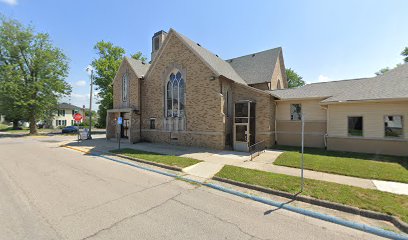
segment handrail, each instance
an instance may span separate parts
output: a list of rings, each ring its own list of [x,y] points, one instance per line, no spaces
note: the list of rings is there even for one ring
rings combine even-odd
[[[249,146],[250,160],[252,161],[254,157],[258,156],[263,152],[265,151],[266,147],[264,143],[265,143],[265,141],[261,141]]]

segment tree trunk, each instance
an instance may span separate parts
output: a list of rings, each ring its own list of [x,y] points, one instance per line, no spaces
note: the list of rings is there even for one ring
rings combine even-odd
[[[37,129],[36,120],[35,114],[31,113],[33,114],[30,114],[30,119],[29,117],[30,123],[30,127],[29,125],[30,130],[30,134],[36,134],[38,133]]]
[[[18,120],[13,120],[13,127],[11,127],[15,130],[18,129]]]

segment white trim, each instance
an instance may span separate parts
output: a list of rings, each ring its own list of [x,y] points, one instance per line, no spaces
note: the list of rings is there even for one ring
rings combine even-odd
[[[338,138],[342,139],[359,140],[372,140],[389,141],[404,142],[408,142],[408,139],[394,138],[388,138],[370,137],[353,137],[337,135],[328,135],[327,138]]]

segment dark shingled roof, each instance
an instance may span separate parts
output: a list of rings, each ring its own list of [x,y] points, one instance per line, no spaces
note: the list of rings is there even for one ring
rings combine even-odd
[[[82,109],[82,107],[80,107],[67,103],[61,103],[59,104],[58,105],[58,109]]]
[[[142,62],[143,61],[137,60],[135,59],[130,57],[126,57],[126,59],[129,63],[129,64],[132,68],[136,74],[139,78],[145,75],[148,70],[150,66],[150,64]]]
[[[173,29],[169,30],[175,32],[190,48],[191,49],[204,61],[210,66],[215,73],[221,76],[223,76],[234,81],[242,84],[247,85],[240,75],[236,73],[232,66],[222,59],[197,43],[191,40],[185,36],[177,32]]]
[[[322,103],[355,101],[374,100],[399,99],[408,99],[408,62],[387,72],[382,75],[370,78],[366,78],[346,80],[318,83],[308,84],[302,87],[291,89],[273,90],[268,92],[279,99],[288,100],[293,99],[316,98],[323,98]]]
[[[271,81],[274,70],[280,54],[283,48],[279,47],[276,48],[260,52],[226,60],[234,69],[246,82],[248,84],[253,84],[269,82]]]

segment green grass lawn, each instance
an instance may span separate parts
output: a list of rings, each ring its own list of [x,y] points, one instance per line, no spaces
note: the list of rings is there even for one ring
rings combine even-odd
[[[167,155],[163,155],[156,153],[148,152],[132,149],[124,148],[126,149],[114,150],[110,151],[110,152],[118,154],[122,154],[129,157],[134,158],[140,159],[144,160],[163,164],[183,168],[199,163],[201,161],[194,159],[190,158],[182,157]]]
[[[310,179],[305,179],[304,190],[302,194],[315,198],[357,207],[363,209],[384,213],[396,216],[408,224],[408,196],[382,192],[377,190],[367,189],[334,183]],[[219,177],[241,182],[287,192],[294,194],[300,192],[300,178],[286,175],[267,172],[226,165],[215,175]]]
[[[359,153],[344,152],[328,151],[323,149],[311,148],[305,148],[304,161],[304,168],[316,171],[332,173],[363,178],[401,182],[408,183],[408,157],[403,157],[379,155]],[[275,160],[274,164],[284,166],[299,168],[301,164],[301,155],[298,148],[290,147],[278,147],[278,149],[286,151]]]

